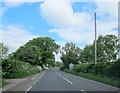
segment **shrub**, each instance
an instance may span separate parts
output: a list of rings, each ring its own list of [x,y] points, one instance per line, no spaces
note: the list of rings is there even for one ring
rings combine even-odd
[[[114,62],[112,62],[109,68],[109,71],[107,72],[107,76],[112,77],[120,78],[120,58],[118,61]]]
[[[119,78],[120,76],[120,58],[118,61],[114,62],[98,62],[97,64],[93,63],[84,63],[75,65],[74,71],[77,72],[87,73],[91,73],[96,75],[105,76],[116,78]]]
[[[93,63],[82,63],[84,64],[79,64],[75,65],[74,71],[79,72],[84,72],[85,73],[92,72],[92,70],[91,70],[95,64]]]
[[[33,65],[32,67],[32,65],[28,63],[15,60],[11,60],[7,59],[5,60],[3,60],[2,63],[2,70],[4,74],[3,75],[4,78],[20,78],[32,75],[33,74],[40,72],[42,69],[40,66]]]

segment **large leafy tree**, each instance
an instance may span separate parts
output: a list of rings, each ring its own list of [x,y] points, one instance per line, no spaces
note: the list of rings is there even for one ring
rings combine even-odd
[[[28,62],[34,65],[34,64],[38,65],[42,65],[41,58],[41,54],[42,52],[40,48],[36,46],[28,45],[30,46],[27,45],[25,46],[23,46],[18,49],[14,54],[14,58],[19,60],[22,61]]]
[[[97,50],[98,54],[97,52],[98,60],[98,61],[102,62],[103,61],[111,61],[116,60],[117,56],[117,52],[118,48],[117,49],[118,43],[118,38],[114,35],[107,35],[105,36],[99,36],[97,42],[97,48],[98,46]]]
[[[80,57],[80,61],[83,63],[94,62],[94,47],[91,45],[86,45],[82,51]]]
[[[31,40],[25,44],[25,45],[21,47],[14,53],[13,52],[13,57],[19,60],[25,61],[33,64],[37,64],[42,66],[44,64],[49,64],[51,60],[52,63],[55,59],[54,51],[56,53],[58,53],[58,50],[60,46],[55,43],[55,41],[48,37],[38,37],[40,38],[35,38],[32,40]]]
[[[118,38],[114,35],[108,35],[104,36],[100,35],[97,40],[97,61],[100,62],[108,62],[112,61],[117,60],[117,56],[120,44],[119,46],[118,42]],[[86,45],[84,49],[82,51],[80,58],[82,62],[94,62],[95,50],[95,42],[91,45]]]
[[[77,64],[79,62],[79,58],[81,51],[81,49],[71,42],[72,43],[66,43],[64,47],[62,47],[61,52],[61,56],[62,54],[61,59],[63,61],[65,68],[68,68],[70,63]]]
[[[54,59],[51,61],[55,60],[55,59],[54,55],[55,57],[54,53],[58,53],[59,48],[60,46],[55,43],[55,40],[53,40],[49,37],[40,37],[38,38],[34,38],[34,39],[29,41],[26,45],[34,45],[39,47],[39,49],[40,47],[42,51],[41,58],[43,59],[41,59],[44,64],[48,64],[49,63],[48,60]]]
[[[34,38],[34,39],[29,41],[27,44],[28,45],[34,45],[39,47],[43,50],[47,52],[51,52],[54,53],[52,52],[58,53],[58,50],[60,46],[55,43],[55,40],[53,40],[49,37],[37,37],[39,38]]]

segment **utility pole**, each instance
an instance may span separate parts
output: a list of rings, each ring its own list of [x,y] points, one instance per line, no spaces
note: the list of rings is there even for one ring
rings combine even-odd
[[[97,35],[96,28],[96,13],[94,14],[95,22],[95,65],[97,62],[97,43],[96,39]]]

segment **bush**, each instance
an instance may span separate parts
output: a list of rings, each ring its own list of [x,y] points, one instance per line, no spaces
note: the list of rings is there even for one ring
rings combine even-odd
[[[64,71],[66,68],[63,64],[60,68],[60,70]]]
[[[105,76],[116,78],[119,78],[120,76],[120,58],[118,61],[114,62],[98,62],[97,64],[93,63],[84,63],[75,65],[74,71],[77,72],[87,73],[91,73],[96,75]]]
[[[79,64],[75,65],[74,71],[79,72],[84,72],[85,73],[92,72],[92,70],[91,70],[94,66],[96,64],[92,63],[82,63],[84,64]]]
[[[105,71],[104,68],[105,70],[105,63],[103,62],[99,62],[96,64],[95,65],[93,68],[93,73],[96,75],[104,75]]]
[[[33,65],[33,66],[28,63],[15,60],[11,60],[7,59],[2,61],[2,65],[3,77],[6,78],[19,78],[26,77],[32,75],[41,71],[43,69],[39,66]]]
[[[120,78],[120,59],[116,62],[112,62],[109,68],[109,71],[107,72],[107,76],[112,77]]]

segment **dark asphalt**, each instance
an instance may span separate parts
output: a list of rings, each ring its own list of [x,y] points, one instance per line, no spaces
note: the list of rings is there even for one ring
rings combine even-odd
[[[105,92],[110,91],[118,91],[118,88],[107,85],[100,83],[90,80],[86,79],[76,76],[60,71],[59,68],[53,68],[48,70],[39,77],[36,83],[32,84],[34,85],[30,87],[27,91],[83,91],[83,93],[88,93],[86,92],[84,91],[107,91]]]

